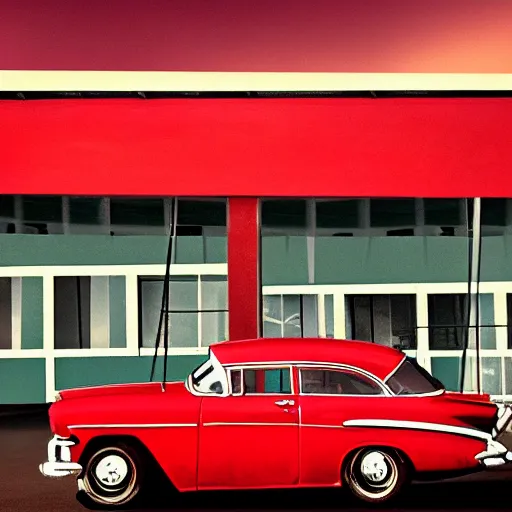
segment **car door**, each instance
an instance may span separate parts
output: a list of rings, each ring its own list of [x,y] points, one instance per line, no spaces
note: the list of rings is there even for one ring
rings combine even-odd
[[[384,388],[368,374],[349,368],[298,367],[300,392],[299,396],[300,416],[300,462],[301,472],[300,485],[323,486],[337,485],[340,480],[342,458],[361,441],[361,433],[353,429],[343,428],[343,422],[358,417],[367,417],[369,412],[385,404],[382,400],[389,397]]]
[[[299,414],[291,366],[271,367],[234,368],[230,370],[231,394],[225,397],[208,396],[202,399],[199,441],[198,489],[249,488],[285,487],[296,485],[299,479]]]

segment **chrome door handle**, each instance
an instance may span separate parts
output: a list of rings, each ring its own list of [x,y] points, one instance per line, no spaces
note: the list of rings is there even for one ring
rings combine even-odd
[[[292,406],[296,403],[295,402],[294,400],[279,400],[274,403],[279,406],[284,406],[288,405]]]

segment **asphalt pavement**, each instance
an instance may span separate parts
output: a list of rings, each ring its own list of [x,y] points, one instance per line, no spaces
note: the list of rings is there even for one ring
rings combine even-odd
[[[38,464],[46,459],[47,440],[51,437],[46,415],[40,412],[34,415],[0,416],[0,512],[75,512],[87,510],[76,501],[76,484],[74,478],[52,479],[43,477],[38,470]],[[203,511],[208,510],[250,511],[277,510],[323,511],[341,509],[346,511],[357,510],[368,510],[368,507],[358,505],[341,489],[326,490],[243,492],[224,492],[190,493],[177,496],[170,493],[143,510]],[[438,483],[422,483],[412,485],[393,507],[385,507],[393,511],[420,510],[425,512],[457,509],[463,511],[512,510],[512,470],[500,469]]]

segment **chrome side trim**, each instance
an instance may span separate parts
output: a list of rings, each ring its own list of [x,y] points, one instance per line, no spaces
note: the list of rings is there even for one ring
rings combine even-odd
[[[289,427],[314,428],[343,429],[345,427],[342,425],[314,424],[290,423],[275,423],[253,422],[207,422],[202,425],[203,427],[222,426],[266,426]]]
[[[70,388],[64,388],[57,391],[57,393],[71,391],[81,391],[101,389],[105,389],[121,387],[137,386],[144,385],[148,386],[159,384],[156,382],[150,382],[146,381],[144,382],[138,382],[122,383],[101,385],[87,386],[82,386]],[[166,384],[173,384],[182,383],[183,381],[176,380],[174,381],[166,381]]]
[[[199,425],[196,423],[192,423],[188,424],[84,424],[70,425],[66,428],[71,429],[80,429],[103,428],[171,428],[192,427],[196,427]]]
[[[385,377],[384,382],[387,383],[387,382],[398,370],[407,359],[407,355],[404,355],[403,359],[399,362],[393,370]]]
[[[343,426],[348,427],[384,428],[426,431],[444,433],[474,438],[489,441],[493,440],[491,434],[475,429],[463,427],[441,424],[421,422],[392,420],[372,419],[361,419],[357,420],[348,420],[343,423]]]
[[[317,424],[301,424],[301,427],[308,428],[319,428],[338,429],[342,429],[345,427],[342,425],[337,425]]]
[[[267,422],[269,423],[263,422],[209,422],[203,424],[202,427],[223,426],[265,426],[288,427],[299,427],[299,423],[293,422],[295,423],[280,423],[274,422],[276,423]]]

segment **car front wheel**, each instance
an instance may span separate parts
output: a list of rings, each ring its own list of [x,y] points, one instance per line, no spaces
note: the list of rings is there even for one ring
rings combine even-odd
[[[123,444],[113,445],[96,449],[87,460],[83,476],[83,485],[89,499],[95,503],[110,508],[116,508],[132,503],[141,490],[144,469],[141,457],[133,447]]]
[[[395,497],[403,487],[408,478],[408,466],[395,450],[368,447],[358,451],[346,462],[343,473],[343,481],[357,498],[370,503],[382,503]]]

